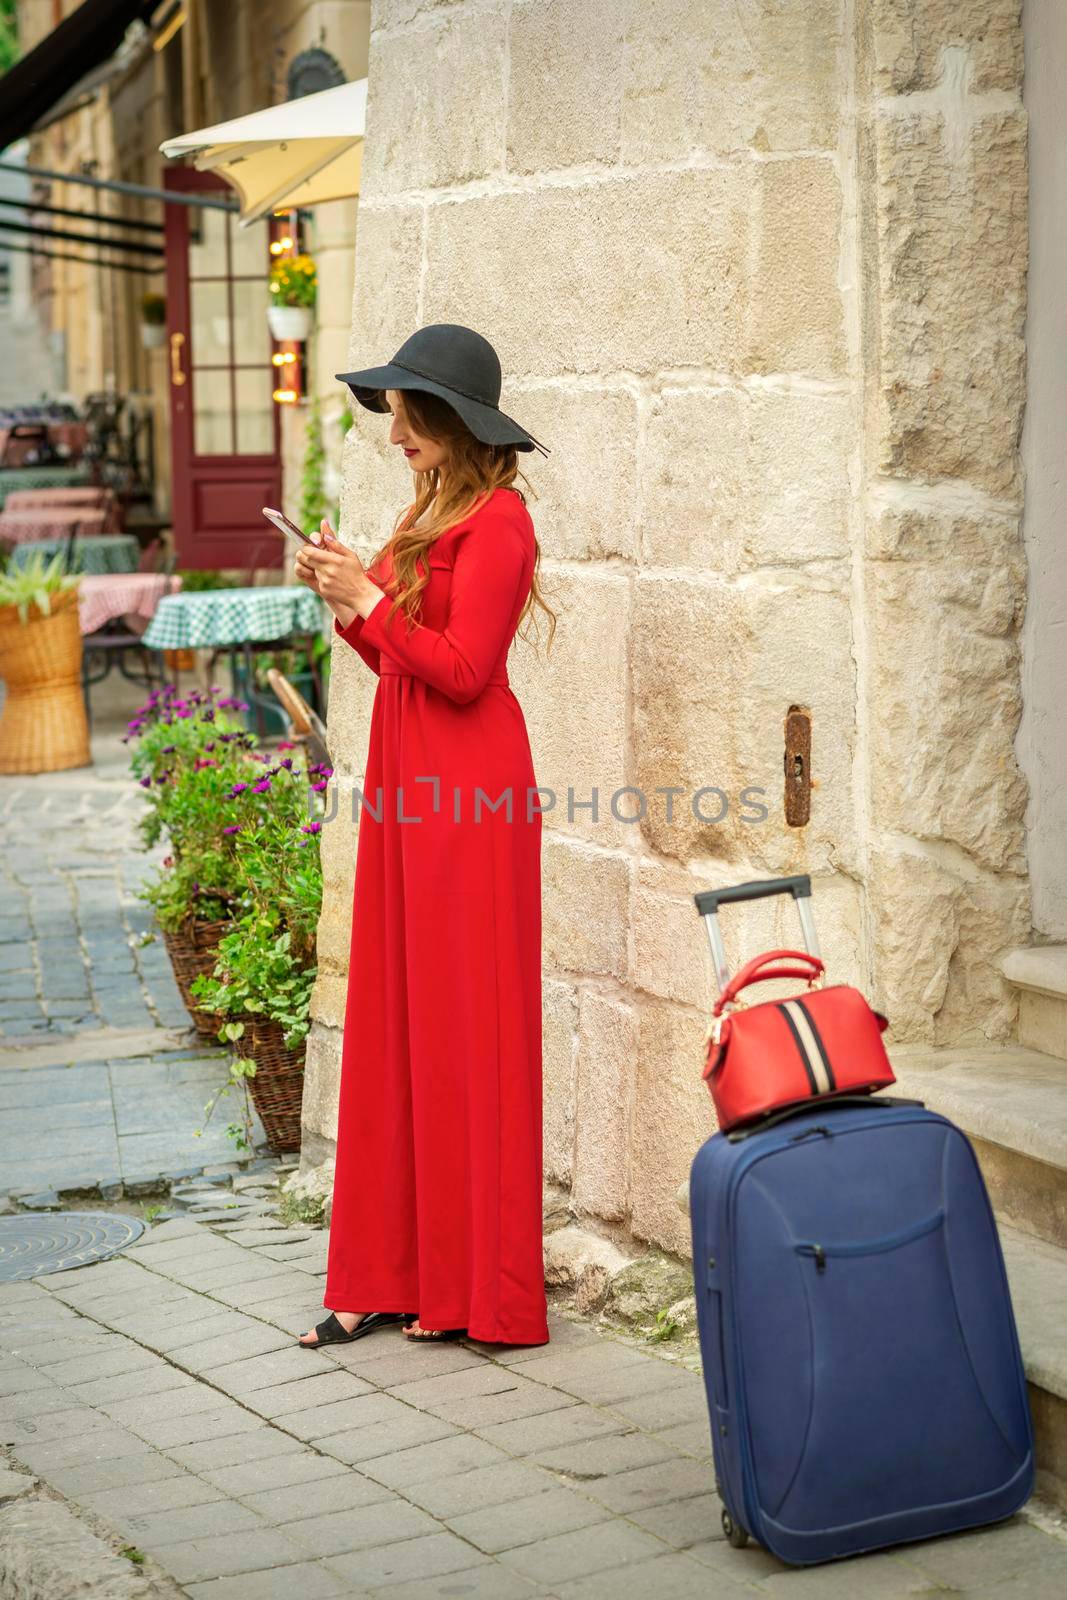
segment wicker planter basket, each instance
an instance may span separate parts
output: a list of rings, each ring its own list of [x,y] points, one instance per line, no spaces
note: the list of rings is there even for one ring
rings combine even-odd
[[[284,1030],[280,1024],[261,1018],[253,1018],[250,1027],[249,1055],[256,1061],[256,1072],[248,1081],[253,1103],[265,1129],[271,1150],[279,1154],[299,1150],[301,1141],[301,1112],[304,1072],[305,1043],[292,1050],[284,1046]]]
[[[0,720],[0,773],[29,774],[76,768],[91,764],[89,732],[81,680],[82,645],[76,590],[67,590],[51,596],[52,612],[46,616],[33,607],[25,623],[14,606],[0,607],[0,675],[8,690]]]
[[[220,1014],[202,1010],[190,996],[190,987],[195,978],[202,974],[210,976],[214,969],[219,941],[233,927],[229,920],[210,921],[201,919],[191,919],[176,934],[163,929],[163,938],[181,996],[192,1018],[196,1031],[201,1037],[216,1040],[225,1019]]]

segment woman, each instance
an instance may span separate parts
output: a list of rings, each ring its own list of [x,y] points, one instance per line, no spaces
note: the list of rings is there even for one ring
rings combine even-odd
[[[468,328],[440,323],[417,331],[386,366],[340,376],[368,410],[392,412],[391,439],[415,473],[415,499],[368,570],[323,521],[321,545],[301,548],[296,572],[333,610],[335,630],[378,676],[360,805],[350,967],[342,1056],[336,1170],[324,1304],[332,1314],[299,1340],[306,1347],[355,1339],[401,1320],[410,1339],[467,1336],[490,1343],[536,1345],[548,1342],[542,1258],[542,1170],[540,808],[524,715],[508,684],[505,661],[518,624],[536,603],[555,619],[541,597],[536,574],[540,553],[517,477],[516,451],[545,448],[499,409],[500,363],[490,343]]]

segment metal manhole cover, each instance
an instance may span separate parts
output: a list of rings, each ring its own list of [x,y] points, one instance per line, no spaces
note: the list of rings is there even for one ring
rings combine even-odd
[[[145,1223],[134,1217],[96,1212],[56,1212],[52,1213],[24,1213],[0,1218],[0,1282],[13,1282],[53,1273],[103,1260],[124,1248],[144,1232]]]

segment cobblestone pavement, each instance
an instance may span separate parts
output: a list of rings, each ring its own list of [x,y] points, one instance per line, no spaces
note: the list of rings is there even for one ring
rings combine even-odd
[[[57,1205],[63,1192],[115,1197],[117,1184],[130,1194],[239,1158],[226,1134],[228,1099],[222,1100],[199,1138],[205,1106],[227,1074],[225,1053],[197,1042],[148,907],[135,892],[165,850],[142,851],[138,825],[144,809],[141,793],[128,774],[128,752],[119,739],[129,711],[105,698],[93,742],[94,768],[0,780],[0,1117],[10,1126],[17,1113],[19,1137],[0,1143],[0,1196],[15,1195],[32,1207]],[[130,710],[139,691],[123,683]],[[254,1121],[254,1140],[263,1140],[263,1129]]]

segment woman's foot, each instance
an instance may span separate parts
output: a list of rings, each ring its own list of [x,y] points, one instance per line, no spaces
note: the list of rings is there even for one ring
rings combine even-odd
[[[417,1319],[405,1324],[405,1336],[413,1341],[426,1340],[454,1339],[464,1336],[468,1330],[464,1329],[440,1330],[423,1328]]]
[[[359,1313],[337,1312],[335,1316],[347,1333],[351,1333],[359,1322],[370,1313]],[[299,1339],[299,1344],[313,1347],[320,1342],[317,1336],[317,1330],[313,1328]]]

